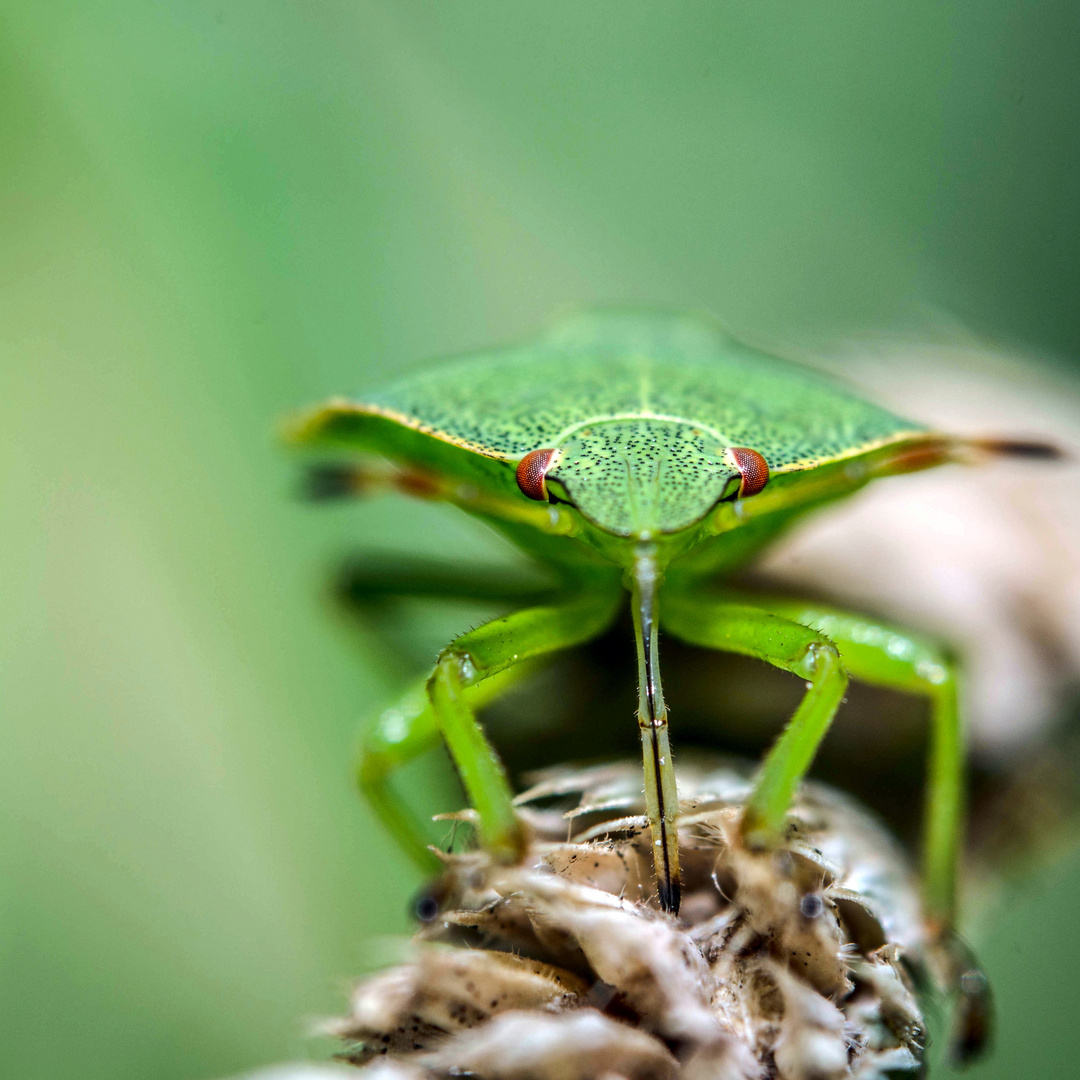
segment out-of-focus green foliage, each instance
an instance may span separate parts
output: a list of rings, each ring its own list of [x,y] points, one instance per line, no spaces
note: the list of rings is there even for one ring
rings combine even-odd
[[[292,469],[273,439],[277,418],[296,406],[365,384],[428,356],[525,334],[562,305],[611,300],[703,306],[749,337],[802,344],[868,328],[916,331],[940,308],[977,329],[1064,356],[1079,356],[1080,14],[1071,2],[845,3],[547,4],[198,0],[13,3],[0,16],[0,522],[0,1072],[16,1077],[202,1078],[309,1052],[303,1018],[337,1009],[346,978],[375,962],[371,940],[402,929],[414,877],[354,796],[347,773],[357,721],[400,687],[375,638],[351,633],[321,603],[325,568],[353,544],[498,555],[491,538],[440,510],[389,501],[317,513],[291,499]],[[1073,1075],[1079,953],[1075,871],[1033,885],[995,930],[985,953],[1003,1005],[1001,1053],[978,1077]],[[452,620],[414,644],[435,649]]]

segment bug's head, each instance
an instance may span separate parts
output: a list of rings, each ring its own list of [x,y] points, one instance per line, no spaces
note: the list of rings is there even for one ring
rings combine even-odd
[[[598,528],[617,537],[638,537],[680,532],[697,524],[723,499],[748,498],[764,489],[770,474],[764,456],[749,448],[726,446],[715,434],[681,421],[635,418],[597,422],[572,431],[557,447],[540,448],[524,456],[517,468],[517,482],[523,493],[534,499],[570,503]]]

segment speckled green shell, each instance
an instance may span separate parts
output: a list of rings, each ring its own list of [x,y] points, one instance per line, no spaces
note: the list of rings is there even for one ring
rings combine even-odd
[[[536,448],[559,449],[558,461],[548,474],[590,520],[614,535],[680,531],[701,519],[739,475],[725,449],[748,446],[763,455],[773,475],[836,461],[916,434],[924,429],[862,399],[816,371],[761,353],[736,341],[707,319],[671,313],[605,311],[579,315],[525,345],[450,360],[411,376],[379,392],[364,395],[350,405],[482,455],[514,463]]]

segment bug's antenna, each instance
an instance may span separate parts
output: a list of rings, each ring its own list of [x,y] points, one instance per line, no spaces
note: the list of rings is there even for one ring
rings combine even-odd
[[[1012,438],[971,438],[963,440],[964,448],[989,455],[1023,458],[1034,460],[1066,460],[1070,455],[1065,449],[1051,442],[1035,439],[1011,437]]]
[[[389,490],[396,490],[416,498],[441,498],[444,490],[436,477],[416,469],[395,467],[377,463],[349,461],[330,461],[308,465],[298,492],[306,501],[325,502],[366,496]]]
[[[641,542],[635,554],[633,573],[633,612],[639,671],[639,697],[638,718],[643,750],[646,805],[651,831],[659,899],[662,909],[676,915],[680,905],[680,874],[677,829],[678,799],[668,734],[667,710],[664,700],[658,665],[656,603],[659,574],[652,543]]]
[[[299,492],[300,496],[307,501],[324,502],[354,497],[363,493],[368,485],[363,473],[354,463],[334,462],[320,462],[307,467],[303,474]]]

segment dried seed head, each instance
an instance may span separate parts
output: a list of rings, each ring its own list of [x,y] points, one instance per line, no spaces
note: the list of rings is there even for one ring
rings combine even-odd
[[[438,886],[442,910],[418,932],[416,959],[359,984],[350,1015],[330,1027],[350,1045],[342,1057],[372,1076],[416,1080],[465,1073],[495,1080],[586,1080],[593,1077],[791,1080],[917,1075],[923,1064],[924,1024],[910,974],[936,971],[933,945],[926,939],[913,879],[895,842],[851,800],[821,785],[804,784],[780,852],[752,853],[740,842],[739,817],[749,786],[747,773],[736,768],[680,769],[680,842],[685,900],[679,920],[658,910],[638,767],[619,766],[552,772],[517,800],[535,838],[521,865],[506,867],[477,852],[449,856]]]

